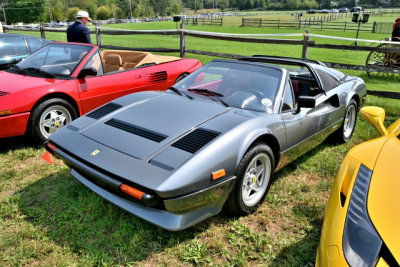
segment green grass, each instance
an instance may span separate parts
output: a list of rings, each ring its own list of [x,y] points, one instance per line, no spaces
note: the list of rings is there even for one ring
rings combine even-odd
[[[301,266],[314,264],[324,212],[331,185],[343,158],[350,148],[364,141],[378,136],[376,130],[364,121],[358,119],[355,134],[348,144],[336,146],[322,144],[275,174],[267,198],[258,211],[248,217],[234,218],[224,212],[189,229],[179,232],[168,232],[145,222],[100,198],[69,175],[67,167],[59,160],[53,165],[49,165],[39,158],[45,153],[44,149],[34,147],[21,138],[0,140],[0,257],[2,264],[7,266],[34,265],[46,266],[143,265],[206,265],[225,266],[238,265]],[[188,38],[187,48],[247,55],[256,54],[273,54],[289,56],[300,56],[300,48],[289,46],[255,45],[233,42],[205,40],[197,38]],[[148,47],[152,46],[177,47],[178,39],[168,36],[148,36],[116,37],[104,36],[104,43],[127,46]],[[311,49],[309,57],[325,61],[339,60],[356,64],[365,60],[365,54],[348,52]],[[400,101],[369,96],[366,104],[385,107],[388,125],[400,116]],[[365,79],[368,90],[378,90],[399,91],[399,83],[392,80],[372,80],[360,72],[353,72]],[[191,29],[226,32],[278,32],[274,30],[232,27],[199,27]],[[145,29],[174,28],[175,24],[166,22],[160,24],[144,23],[124,26]],[[49,33],[50,39],[65,40],[65,34]],[[353,36],[351,33],[324,32],[327,35]],[[204,63],[210,61],[211,57],[188,55],[200,59]],[[370,34],[363,36],[378,39],[382,36]],[[122,25],[111,25],[118,28]]]

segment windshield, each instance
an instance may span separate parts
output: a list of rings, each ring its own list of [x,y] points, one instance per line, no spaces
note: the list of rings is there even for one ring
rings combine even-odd
[[[75,69],[79,63],[92,48],[93,47],[88,46],[72,44],[50,44],[35,52],[29,56],[18,64],[19,69],[27,70],[26,74],[28,75],[32,73],[32,75],[39,74],[40,76],[41,71],[44,73],[48,73],[54,76],[69,77]]]
[[[273,109],[273,105],[282,79],[282,71],[266,65],[264,66],[254,64],[240,63],[234,61],[230,62],[222,62],[214,61],[202,67],[175,85],[174,87],[186,93],[195,94],[212,99],[219,98],[228,106],[251,110],[271,113]]]

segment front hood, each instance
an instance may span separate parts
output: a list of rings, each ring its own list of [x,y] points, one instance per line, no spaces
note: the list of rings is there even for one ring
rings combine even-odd
[[[400,234],[399,230],[400,214],[400,207],[399,203],[400,191],[400,142],[398,138],[391,136],[382,148],[373,170],[373,175],[371,181],[368,198],[368,212],[372,222],[380,236],[398,263],[400,263]]]
[[[1,79],[0,87],[0,91],[5,92],[11,94],[25,90],[29,89],[30,90],[37,88],[41,88],[57,84],[58,83],[64,81],[64,80],[51,79],[42,77],[35,77],[17,74],[11,73],[3,70],[0,74],[0,81]]]
[[[82,131],[81,134],[99,143],[136,158],[141,159],[156,155],[165,145],[170,143],[177,139],[194,128],[230,109],[219,103],[210,101],[197,99],[191,100],[185,97],[167,93],[158,93],[153,97],[140,102],[129,102],[133,104],[126,105],[113,115],[104,117]],[[124,100],[126,101],[131,96],[127,96]]]

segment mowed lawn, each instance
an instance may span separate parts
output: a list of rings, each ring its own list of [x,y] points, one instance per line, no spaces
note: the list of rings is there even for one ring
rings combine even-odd
[[[62,266],[79,265],[142,265],[146,264],[173,265],[240,265],[301,266],[314,264],[325,207],[333,180],[344,156],[355,145],[378,136],[374,127],[358,118],[354,136],[348,144],[336,146],[324,143],[276,173],[265,201],[258,211],[248,217],[236,218],[224,212],[189,229],[179,232],[168,232],[143,221],[102,199],[69,175],[67,167],[59,160],[53,165],[49,165],[40,158],[45,152],[43,148],[34,147],[22,138],[0,140],[0,265],[10,266],[19,265]],[[218,41],[196,38],[188,38],[186,48],[243,55],[266,54],[301,57],[301,46],[248,44],[236,42]],[[179,47],[179,39],[171,36],[135,35],[131,36],[103,36],[103,44],[137,47]],[[368,53],[332,50],[310,49],[309,58],[325,61],[364,65]],[[290,33],[303,31],[250,28],[207,26],[189,26],[193,30],[244,33]],[[366,105],[376,105],[386,108],[387,125],[395,121],[400,115],[400,101],[369,96]],[[368,90],[400,91],[400,82],[393,79],[369,79],[365,72],[346,72],[361,77],[366,81]],[[107,27],[139,29],[164,29],[177,27],[174,22],[111,25]],[[356,32],[319,31],[315,34],[354,37]],[[360,38],[380,40],[386,36],[370,33],[360,33]],[[66,41],[65,34],[48,33],[48,39]],[[352,43],[335,40],[312,38],[318,43]],[[211,57],[188,54],[188,57],[197,58],[206,63],[210,61]]]

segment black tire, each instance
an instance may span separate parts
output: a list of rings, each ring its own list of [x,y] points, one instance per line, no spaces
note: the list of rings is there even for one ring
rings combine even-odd
[[[41,103],[32,111],[29,123],[29,131],[28,133],[35,143],[41,144],[46,141],[51,134],[69,123],[77,117],[77,113],[71,104],[67,101],[63,99],[57,98],[45,100]]]
[[[226,204],[226,208],[235,215],[241,216],[250,214],[254,212],[264,200],[269,187],[270,180],[275,165],[273,152],[269,146],[263,143],[257,143],[250,149],[246,153],[241,160],[236,171],[237,180]]]
[[[355,100],[351,99],[346,109],[345,115],[341,127],[334,132],[331,136],[331,141],[334,143],[338,144],[342,144],[348,142],[351,138],[354,132],[355,127],[357,119],[358,106]]]

